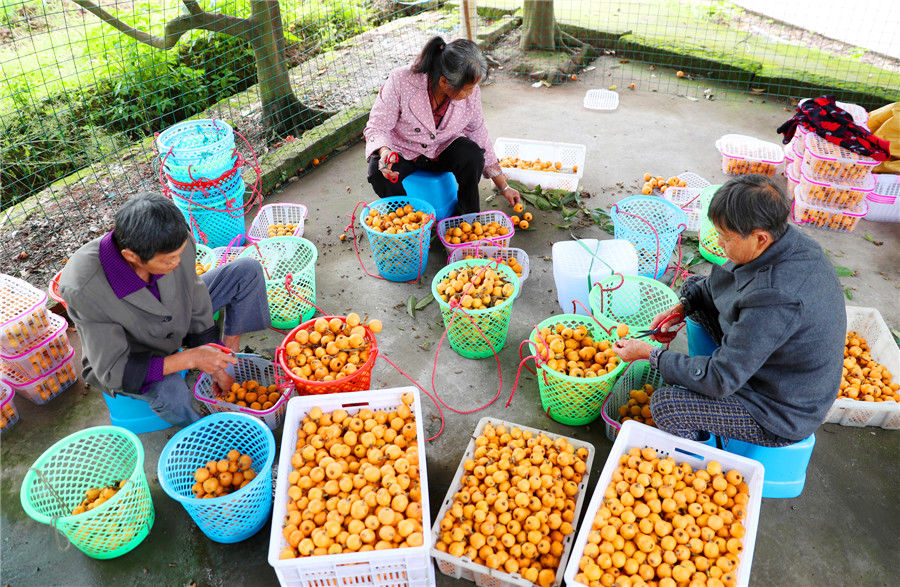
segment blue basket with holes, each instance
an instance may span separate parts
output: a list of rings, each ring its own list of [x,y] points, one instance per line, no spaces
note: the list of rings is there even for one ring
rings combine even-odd
[[[634,245],[638,255],[638,272],[640,276],[659,280],[667,270],[669,261],[681,234],[687,228],[687,216],[678,206],[666,200],[656,197],[632,196],[614,203],[610,210],[610,216],[614,226],[614,238],[627,240]]]
[[[402,196],[384,198],[374,201],[362,209],[360,219],[368,239],[378,270],[382,277],[389,281],[402,282],[415,280],[423,274],[427,265],[430,242],[431,230],[434,225],[435,208],[429,203],[420,199]],[[420,228],[393,234],[376,230],[365,222],[371,209],[381,215],[386,215],[408,205],[416,212],[420,212],[430,217]]]
[[[199,243],[214,248],[227,246],[236,236],[246,234],[244,214],[244,198],[245,186],[241,182],[233,199],[204,202],[195,200],[187,201],[175,196],[173,200],[181,212],[191,229],[195,240]]]
[[[165,446],[158,460],[157,476],[164,491],[182,505],[198,526],[211,540],[222,543],[234,543],[242,541],[256,534],[270,520],[273,498],[272,467],[275,456],[275,441],[271,430],[259,419],[240,413],[225,412],[210,415],[181,430]],[[251,468],[257,473],[248,484],[232,493],[212,498],[197,497],[192,489],[196,482],[194,476],[197,470],[206,466],[209,461],[224,459],[232,448],[252,458]]]
[[[175,181],[190,182],[202,177],[209,178],[219,177],[235,165],[235,141],[232,127],[220,119],[198,119],[185,121],[171,126],[156,137],[156,144],[160,160],[165,162],[166,171]]]

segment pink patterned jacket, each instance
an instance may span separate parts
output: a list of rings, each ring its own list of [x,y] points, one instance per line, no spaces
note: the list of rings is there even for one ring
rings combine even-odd
[[[485,150],[485,167],[498,163],[484,120],[481,104],[480,87],[476,86],[473,92],[467,99],[460,101],[451,101],[439,128],[435,128],[432,112],[427,90],[427,74],[412,73],[410,65],[394,69],[381,89],[372,108],[364,133],[367,158],[384,146],[390,147],[406,159],[412,160],[421,155],[433,160],[458,137],[464,136],[472,140]]]

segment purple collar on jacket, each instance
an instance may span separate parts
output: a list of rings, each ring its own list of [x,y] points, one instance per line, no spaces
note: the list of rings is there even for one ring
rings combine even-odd
[[[102,238],[99,245],[99,259],[107,280],[116,296],[121,299],[138,291],[145,287],[160,301],[160,295],[157,281],[163,276],[158,274],[151,274],[151,279],[149,283],[140,278],[131,266],[125,259],[113,241],[113,232],[111,231]]]

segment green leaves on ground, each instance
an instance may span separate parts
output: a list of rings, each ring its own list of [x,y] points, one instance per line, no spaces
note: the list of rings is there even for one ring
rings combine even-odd
[[[416,311],[421,310],[428,306],[434,299],[433,294],[429,293],[422,298],[417,300],[416,295],[410,295],[406,303],[407,313],[415,320]]]
[[[876,246],[880,246],[884,244],[883,241],[876,241],[872,236],[867,233],[864,233],[864,238]]]
[[[841,266],[834,266],[836,273],[838,277],[853,277],[857,276],[857,271]]]

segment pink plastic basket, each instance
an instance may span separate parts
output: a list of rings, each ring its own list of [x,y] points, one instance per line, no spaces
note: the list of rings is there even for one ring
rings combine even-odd
[[[456,244],[450,242],[451,237],[447,237],[447,231],[458,227],[465,222],[471,224],[478,222],[485,225],[495,221],[502,227],[507,229],[507,234],[490,238],[479,237],[478,240],[489,243],[494,246],[501,247],[507,247],[515,231],[513,223],[509,216],[498,210],[490,210],[482,212],[466,214],[461,216],[446,218],[438,222],[437,229],[438,236],[449,254],[453,253],[455,249],[467,246],[471,246],[472,242],[463,242]]]
[[[37,378],[30,378],[17,367],[0,362],[0,378],[6,381],[17,394],[23,395],[36,404],[41,405],[46,403],[64,391],[76,381],[78,376],[74,366],[74,350],[62,363],[45,375]]]
[[[867,196],[868,212],[865,219],[872,221],[893,222],[900,222],[900,175],[884,174],[873,174],[876,179],[876,189]]]
[[[804,164],[810,167],[804,167],[820,178],[830,181],[837,181],[845,185],[849,181],[862,181],[877,163],[875,159],[860,155],[837,145],[813,133],[808,133],[805,138]]]
[[[5,432],[18,422],[19,416],[13,400],[15,393],[11,387],[2,381],[0,381],[0,432]]]
[[[804,160],[799,178],[800,189],[806,201],[815,204],[819,204],[836,208],[852,208],[873,192],[876,186],[876,181],[872,174],[866,174],[860,181],[844,181],[836,182],[817,176],[813,171],[808,161]]]
[[[50,326],[46,335],[39,339],[30,350],[14,355],[8,355],[0,352],[0,360],[18,367],[27,377],[40,377],[61,364],[70,354],[73,350],[69,343],[66,331],[68,325],[65,319],[53,313],[49,314]]]
[[[784,159],[784,151],[779,145],[744,135],[728,134],[721,137],[715,144],[722,156],[722,169],[725,174],[759,174],[773,176],[777,167]]]
[[[19,354],[25,349],[30,349],[32,345],[46,335],[50,324],[46,308],[47,294],[24,281],[8,275],[0,274],[0,352],[8,354]]]
[[[809,225],[839,232],[849,232],[853,230],[860,219],[866,215],[868,205],[864,201],[849,209],[840,209],[827,206],[812,204],[805,199],[799,185],[795,190],[795,196],[792,208],[792,217],[795,223]]]
[[[793,160],[790,164],[786,164],[785,169],[785,174],[787,181],[787,192],[792,199],[795,192],[795,190],[799,185],[800,183],[794,169]]]

